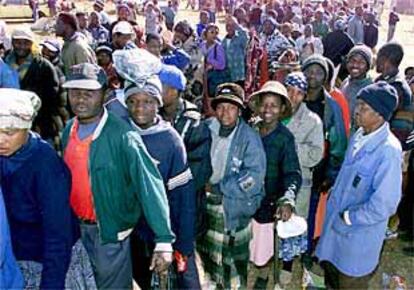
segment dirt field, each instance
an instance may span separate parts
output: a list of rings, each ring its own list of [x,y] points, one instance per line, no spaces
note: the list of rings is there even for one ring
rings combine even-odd
[[[413,250],[407,253],[407,248],[414,245],[400,238],[399,239],[386,242],[380,265],[371,283],[371,289],[383,289],[381,282],[383,273],[393,274],[397,274],[406,278],[408,283],[408,289],[414,289],[414,255]],[[402,15],[400,23],[397,25],[396,36],[395,38],[404,45],[405,51],[405,56],[403,62],[402,69],[410,65],[414,65],[414,16]],[[30,17],[31,13],[29,7],[16,6],[0,7],[0,18]],[[381,21],[380,34],[380,42],[378,47],[385,43],[388,26],[388,8],[386,3],[386,9],[383,14]],[[194,24],[198,22],[198,13],[192,11],[181,9],[176,19],[177,21],[185,19]],[[301,289],[300,272],[298,265],[295,265],[296,272],[293,285],[290,289]],[[87,7],[90,7],[92,2],[88,1],[76,1],[79,8],[85,11],[92,11]],[[223,16],[218,16],[221,32],[224,32],[223,20]],[[9,32],[19,25],[31,25],[26,23],[24,24],[9,24]],[[114,13],[113,5],[110,2],[108,11]],[[139,15],[138,22],[143,25],[145,20]],[[41,9],[47,11],[46,7],[42,5]],[[40,40],[43,36],[38,36]],[[184,2],[181,7],[185,6]],[[207,285],[203,283],[203,286]]]

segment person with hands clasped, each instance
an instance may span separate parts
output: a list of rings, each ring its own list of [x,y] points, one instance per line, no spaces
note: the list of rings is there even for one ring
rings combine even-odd
[[[300,188],[302,180],[300,166],[293,135],[279,120],[292,115],[292,105],[285,87],[277,81],[268,81],[261,89],[253,94],[249,104],[251,108],[259,117],[259,121],[254,126],[261,136],[267,161],[265,181],[265,196],[259,208],[253,217],[252,224],[253,237],[250,246],[250,259],[258,273],[259,278],[255,279],[254,289],[261,289],[266,288],[270,272],[271,259],[274,254],[278,254],[279,258],[283,258],[283,270],[279,276],[280,283],[285,286],[291,281],[292,261],[294,256],[301,254],[297,250],[306,250],[306,236],[302,242],[304,245],[300,247],[293,247],[293,242],[288,250],[288,245],[282,245],[280,253],[274,253],[274,237],[273,232],[275,215],[284,222],[288,222],[294,217],[293,212],[296,196]]]

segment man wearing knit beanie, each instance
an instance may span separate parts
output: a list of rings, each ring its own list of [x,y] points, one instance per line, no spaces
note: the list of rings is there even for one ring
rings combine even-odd
[[[64,65],[64,72],[66,76],[70,68],[74,65],[82,63],[96,63],[96,57],[94,52],[88,44],[84,35],[77,31],[79,27],[75,15],[65,12],[61,12],[58,16],[56,23],[56,36],[63,37],[64,43],[62,50],[62,61]]]
[[[341,90],[345,96],[348,102],[351,114],[351,117],[354,113],[356,104],[357,94],[360,90],[368,85],[372,84],[372,80],[368,73],[372,64],[372,52],[370,48],[364,45],[356,45],[349,53],[347,57],[346,63],[346,67],[349,73],[349,75],[344,81],[341,86]],[[352,122],[352,128],[354,128],[354,124]]]
[[[316,250],[316,255],[325,271],[325,284],[328,289],[368,289],[369,283],[379,262],[381,250],[383,246],[388,219],[396,210],[401,197],[402,169],[402,151],[398,140],[392,133],[388,122],[397,105],[397,93],[391,86],[384,82],[380,82],[366,87],[359,92],[355,113],[356,122],[360,127],[351,139],[343,166],[338,176],[328,201],[323,231]]]
[[[347,144],[346,132],[341,109],[337,102],[333,99],[325,89],[324,85],[328,77],[328,69],[325,57],[316,55],[307,58],[301,67],[308,83],[308,88],[306,94],[306,105],[312,112],[316,113],[323,122],[324,134],[325,138],[324,140],[326,147],[330,149],[324,153],[324,157],[320,163],[315,167],[313,177],[312,198],[316,201],[319,197],[320,193],[327,192],[333,184],[341,166],[344,156]],[[309,237],[310,239],[308,245],[312,244],[314,225],[316,210],[316,205],[312,205],[309,210]]]

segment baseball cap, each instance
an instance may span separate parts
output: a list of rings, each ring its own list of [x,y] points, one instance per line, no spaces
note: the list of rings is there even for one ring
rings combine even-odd
[[[13,31],[11,37],[13,39],[21,39],[28,40],[32,42],[34,41],[34,35],[30,29],[26,28],[18,28]]]
[[[132,26],[129,22],[125,21],[120,21],[115,25],[113,29],[112,34],[118,33],[123,34],[134,34],[134,31]]]
[[[67,80],[62,86],[63,88],[68,89],[75,89],[96,90],[105,88],[107,85],[107,78],[106,74],[102,68],[95,64],[85,63],[75,65],[71,67],[68,75]]]

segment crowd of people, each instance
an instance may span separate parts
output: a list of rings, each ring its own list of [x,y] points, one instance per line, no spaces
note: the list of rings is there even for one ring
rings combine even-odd
[[[25,26],[14,28],[9,36],[6,22],[0,22],[0,289],[132,289],[134,280],[141,289],[211,289],[267,289],[271,283],[284,290],[292,283],[295,258],[306,271],[322,267],[326,289],[366,289],[379,263],[385,239],[394,237],[401,231],[413,234],[414,149],[414,67],[401,68],[405,47],[393,39],[398,16],[394,9],[390,14],[388,41],[378,48],[379,3],[349,6],[346,0],[308,4],[297,1],[255,3],[251,1],[188,1],[187,8],[200,9],[199,23],[175,20],[180,3],[170,0],[167,7],[160,8],[156,0],[148,0],[141,12],[133,2],[117,2],[115,20],[106,13],[108,2],[94,0],[93,11],[75,10],[70,1],[63,1],[65,9],[57,9],[56,1],[49,1],[50,15],[55,17],[54,34],[40,40]],[[145,16],[144,28],[136,22],[139,12]],[[225,33],[220,33],[219,18],[225,20]],[[210,284],[200,283],[200,269]]]

